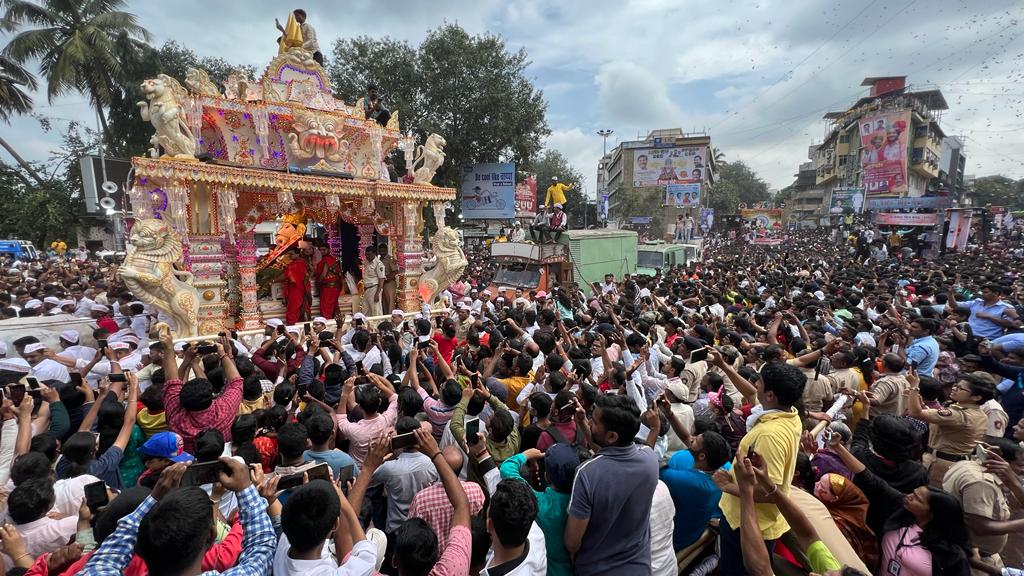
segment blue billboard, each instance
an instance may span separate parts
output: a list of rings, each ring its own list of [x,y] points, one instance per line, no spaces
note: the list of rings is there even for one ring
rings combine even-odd
[[[461,211],[465,219],[514,219],[516,214],[515,191],[515,165],[511,163],[482,163],[463,167],[463,181],[461,189]]]

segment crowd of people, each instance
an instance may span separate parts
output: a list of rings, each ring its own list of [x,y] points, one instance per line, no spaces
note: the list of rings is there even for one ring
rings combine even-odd
[[[649,276],[607,277],[591,285],[556,284],[547,292],[521,291],[512,301],[490,295],[479,263],[446,296],[448,307],[429,315],[394,314],[380,322],[357,313],[333,329],[323,316],[296,326],[269,319],[262,337],[248,347],[229,331],[203,342],[177,343],[155,316],[120,285],[108,264],[59,258],[6,265],[0,283],[0,311],[9,318],[62,313],[90,321],[89,334],[68,328],[52,346],[28,332],[0,343],[0,497],[2,561],[8,574],[312,574],[485,575],[866,574],[915,575],[1020,574],[1024,555],[1024,354],[1022,262],[1012,242],[926,259],[866,256],[858,245],[821,232],[794,232],[779,246],[740,246],[724,237],[705,238],[703,259]]]

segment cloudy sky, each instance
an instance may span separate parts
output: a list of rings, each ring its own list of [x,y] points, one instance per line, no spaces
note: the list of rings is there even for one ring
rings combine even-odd
[[[914,88],[941,88],[951,108],[941,116],[945,132],[965,136],[968,174],[1024,176],[1024,4],[1014,0],[859,0],[844,2],[813,0],[758,0],[710,3],[691,0],[582,0],[559,3],[541,0],[393,0],[388,2],[307,0],[302,3],[325,48],[337,38],[359,35],[388,36],[418,43],[429,30],[447,22],[457,23],[472,33],[497,33],[513,48],[526,48],[532,62],[529,72],[549,103],[548,120],[553,131],[546,145],[562,152],[586,177],[586,190],[591,193],[602,144],[597,129],[614,129],[609,146],[659,128],[679,127],[686,131],[707,131],[728,159],[749,162],[775,189],[791,184],[798,165],[807,160],[807,147],[824,136],[823,113],[844,108],[867,92],[859,83],[867,76],[906,75]],[[128,1],[128,7],[154,35],[157,43],[174,38],[199,53],[262,68],[273,55],[274,18],[287,16],[280,2],[253,0],[245,2],[178,0],[174,2]],[[33,119],[18,119],[0,131],[29,158],[43,160],[56,145],[56,136],[43,134]],[[92,117],[81,95],[70,95],[48,104],[41,96],[37,112],[63,119]]]

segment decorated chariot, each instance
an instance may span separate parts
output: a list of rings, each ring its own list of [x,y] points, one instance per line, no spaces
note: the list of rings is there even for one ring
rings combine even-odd
[[[184,85],[164,74],[142,85],[146,101],[139,104],[142,117],[155,128],[149,157],[133,157],[134,182],[128,193],[132,209],[132,244],[121,276],[138,296],[175,320],[178,336],[213,335],[226,327],[257,328],[269,317],[282,316],[285,308],[276,298],[258,298],[257,273],[275,269],[277,257],[315,230],[323,232],[327,250],[357,277],[365,248],[386,241],[399,268],[397,303],[411,312],[459,277],[466,262],[456,233],[444,225],[444,206],[456,198],[455,190],[430,184],[444,160],[444,137],[431,133],[419,147],[411,131],[401,133],[396,110],[384,126],[366,117],[362,100],[351,106],[334,96],[326,73],[305,49],[294,47],[275,56],[259,80],[246,79],[244,72],[234,72],[220,88],[200,69],[189,69]],[[269,254],[258,259],[254,228],[263,221],[281,221]],[[440,228],[433,241],[435,258],[424,271],[422,232],[424,207]],[[397,148],[403,153],[410,183],[391,183],[384,162],[385,156]],[[342,295],[341,309],[350,311],[355,294]]]

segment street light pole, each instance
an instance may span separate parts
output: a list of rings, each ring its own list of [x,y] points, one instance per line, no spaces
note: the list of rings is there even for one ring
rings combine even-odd
[[[610,129],[602,129],[597,131],[597,134],[603,138],[603,155],[607,155],[607,139],[610,135],[614,133],[614,131]]]

